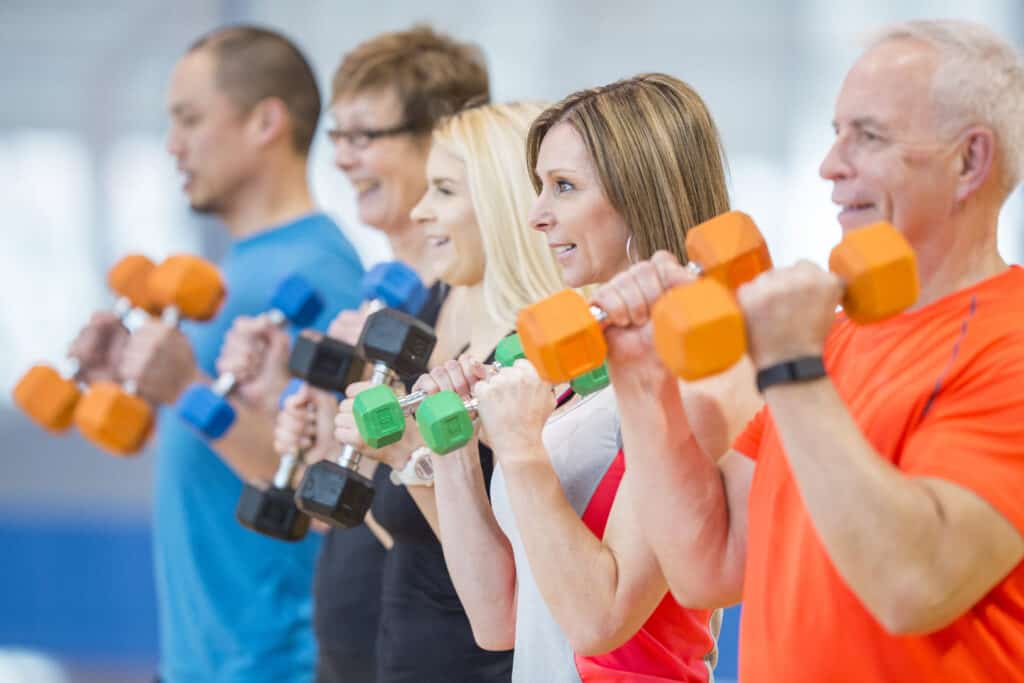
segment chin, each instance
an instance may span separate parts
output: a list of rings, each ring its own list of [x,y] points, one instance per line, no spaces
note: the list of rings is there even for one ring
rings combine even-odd
[[[193,212],[204,215],[216,214],[218,211],[218,206],[216,202],[210,199],[197,198],[190,200],[190,207]]]

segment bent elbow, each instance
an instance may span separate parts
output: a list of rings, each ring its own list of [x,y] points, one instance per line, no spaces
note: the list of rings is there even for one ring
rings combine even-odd
[[[501,630],[492,628],[490,629],[478,629],[475,626],[471,628],[476,645],[480,648],[487,651],[502,651],[513,650],[515,643],[515,638],[514,629]]]

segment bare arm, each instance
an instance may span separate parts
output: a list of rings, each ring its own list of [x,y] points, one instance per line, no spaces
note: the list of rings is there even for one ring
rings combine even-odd
[[[692,279],[671,255],[661,251],[648,262],[640,262],[599,289],[594,300],[608,313],[610,326],[605,332],[609,347],[608,366],[618,402],[627,468],[624,487],[635,505],[636,516],[676,600],[689,607],[717,607],[737,602],[741,596],[746,549],[746,506],[754,465],[738,453],[706,452],[702,446],[722,450],[728,443],[728,425],[697,437],[689,411],[703,421],[729,425],[729,420],[706,415],[708,403],[691,396],[684,405],[677,380],[664,367],[653,349],[650,310],[666,289]],[[737,413],[750,412],[742,406]]]
[[[956,484],[937,479],[908,477],[875,452],[854,421],[828,378],[813,382],[768,388],[766,395],[789,463],[813,524],[838,572],[877,620],[893,634],[930,632],[946,626],[982,598],[1024,558],[1024,541],[1009,521],[976,494]]]
[[[487,650],[508,650],[515,645],[516,573],[512,547],[494,516],[486,489],[476,440],[465,447],[443,456],[434,456],[436,502],[441,534],[440,538],[449,572],[469,619],[477,644]]]

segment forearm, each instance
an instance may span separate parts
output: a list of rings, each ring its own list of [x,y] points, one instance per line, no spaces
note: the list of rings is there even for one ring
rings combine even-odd
[[[945,571],[959,564],[956,537],[946,529],[947,512],[925,481],[908,477],[880,456],[862,434],[829,378],[810,382],[768,388],[766,398],[791,469],[812,522],[834,566],[869,611],[891,630],[914,629],[916,616],[944,601],[947,591],[962,582]]]
[[[534,578],[546,604],[577,652],[595,654],[610,651],[630,638],[649,616],[666,590],[664,580],[648,571],[640,585],[631,587],[627,571],[613,550],[587,528],[570,504],[542,445],[538,444],[534,454],[520,453],[517,458],[503,459],[508,465],[503,466],[511,504]],[[648,555],[650,568],[656,574],[655,560]]]
[[[476,641],[481,647],[491,650],[511,649],[515,639],[516,575],[512,547],[495,519],[488,497],[476,443],[472,441],[469,446],[446,455],[433,457],[435,476],[435,497],[440,537],[448,569],[471,624]]]
[[[274,426],[272,417],[261,411],[255,410],[236,400],[231,400],[236,415],[234,423],[223,437],[211,443],[211,446],[231,469],[242,479],[248,481],[269,481],[273,479],[280,462],[280,456],[273,450],[273,436]]]
[[[745,555],[745,540],[740,524],[731,524],[733,516],[746,516],[746,508],[740,504],[732,511],[724,479],[715,459],[702,451],[690,426],[675,378],[660,368],[641,373],[628,370],[622,372],[609,366],[619,405],[623,441],[629,475],[626,483],[636,507],[636,514],[673,594],[681,604],[691,607],[717,607],[737,602],[741,595]]]

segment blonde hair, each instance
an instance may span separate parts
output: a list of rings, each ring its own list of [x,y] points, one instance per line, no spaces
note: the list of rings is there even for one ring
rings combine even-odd
[[[1007,194],[1019,183],[1024,172],[1024,62],[1018,52],[1003,38],[983,25],[963,20],[915,20],[884,27],[868,43],[869,50],[887,41],[908,40],[921,42],[934,49],[941,61],[933,77],[932,93],[946,120],[947,133],[954,134],[973,124],[981,124],[990,128],[995,135],[1003,181]]]
[[[677,78],[653,72],[575,93],[542,113],[534,122],[527,140],[528,171],[537,193],[542,189],[535,170],[541,144],[549,129],[565,121],[579,133],[596,168],[606,198],[630,228],[639,258],[646,259],[659,249],[669,250],[685,263],[685,231],[729,209],[724,157],[718,132],[705,103],[691,87]]]
[[[480,231],[486,264],[484,269],[483,292],[487,312],[497,325],[513,330],[519,309],[565,288],[558,266],[543,234],[529,227],[528,214],[536,197],[529,176],[524,170],[526,136],[533,120],[544,108],[539,103],[519,102],[480,106],[467,109],[444,120],[434,132],[433,141],[465,162],[470,196]]]

